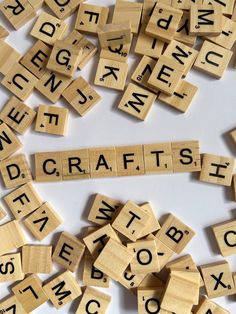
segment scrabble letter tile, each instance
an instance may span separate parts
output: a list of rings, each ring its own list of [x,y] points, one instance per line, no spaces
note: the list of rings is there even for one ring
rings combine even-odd
[[[61,107],[44,105],[39,105],[38,109],[35,127],[35,131],[43,133],[53,134],[56,135],[65,136],[67,132],[68,118],[69,114],[69,110],[65,108]]]
[[[5,105],[1,112],[0,113],[0,119],[6,123],[7,125],[20,134],[24,134],[25,132],[30,126],[33,122],[35,118],[36,114],[37,113],[14,96],[9,99],[9,100]]]
[[[234,160],[233,158],[214,155],[208,154],[204,154],[203,156],[202,165],[202,169],[200,175],[200,181],[212,183],[220,185],[229,186],[231,185],[234,166]]]
[[[125,83],[128,71],[128,64],[121,62],[105,59],[100,59],[98,65],[95,79],[94,84],[97,85],[113,89],[119,90],[123,90],[125,85]]]
[[[70,270],[71,272],[75,272],[79,266],[79,265],[84,253],[85,247],[83,243],[77,237],[70,234],[66,232],[62,232],[54,250],[52,258],[54,262],[58,263],[58,264],[66,269]]]
[[[218,262],[210,264],[204,265],[200,267],[203,278],[205,285],[208,297],[211,298],[215,298],[217,297],[230,295],[235,293],[233,278],[232,273],[230,270],[229,265],[227,261],[221,261],[223,262]]]
[[[19,154],[21,155],[16,155],[12,157],[1,162],[0,169],[1,174],[6,188],[8,189],[17,187],[30,181],[32,181],[32,177],[30,168],[26,159],[26,156],[23,154]]]
[[[186,246],[191,240],[195,235],[195,232],[176,217],[174,215],[170,214],[169,214],[162,225],[161,229],[157,232],[156,237],[158,239],[171,249],[173,251],[176,253],[180,254]]]
[[[76,312],[76,314],[92,313],[91,311],[93,311],[93,313],[99,313],[103,314],[107,313],[108,306],[111,301],[111,297],[110,296],[95,289],[90,287],[86,287],[86,289],[83,295],[78,308]]]
[[[52,261],[51,257],[52,253],[52,246],[48,245],[27,245],[22,247],[22,267],[23,271],[25,274],[30,273],[41,273],[48,274],[52,272]]]
[[[41,241],[45,238],[57,228],[62,222],[62,220],[58,214],[57,214],[49,203],[44,203],[44,204],[31,214],[23,221],[25,225],[34,236],[37,240]]]
[[[171,144],[173,160],[173,168],[174,172],[191,172],[200,171],[201,169],[201,163],[199,142],[197,141],[188,141],[184,142],[172,142]]]
[[[62,94],[62,95],[73,108],[82,116],[83,116],[89,111],[102,99],[101,97],[91,85],[81,76],[80,77],[73,81],[72,84],[67,87]]]
[[[30,96],[32,92],[38,81],[38,78],[37,78],[30,72],[20,64],[16,63],[10,70],[6,75],[1,82],[1,84],[5,87],[21,100],[24,101]]]
[[[79,284],[73,276],[70,271],[66,271],[50,281],[46,284],[43,287],[43,289],[47,295],[50,300],[56,308],[56,309],[60,309],[62,307],[66,304],[71,302],[75,299],[80,296],[82,292],[81,291]]]
[[[140,87],[132,83],[129,83],[118,106],[119,109],[141,120],[145,120],[156,98],[155,94]]]
[[[53,45],[56,41],[62,37],[67,29],[67,24],[63,21],[45,12],[43,12],[38,18],[30,34],[34,37],[50,45]]]
[[[101,271],[113,279],[113,280],[118,281],[121,277],[128,266],[130,262],[134,256],[134,254],[127,249],[127,247],[119,243],[112,239],[109,239],[103,250],[95,261],[94,266]]]
[[[4,200],[9,208],[16,219],[20,219],[26,216],[41,206],[43,203],[41,198],[34,187],[31,182],[29,182],[24,185],[18,188],[4,197]]]
[[[141,207],[130,201],[128,201],[121,209],[120,213],[118,215],[114,221],[112,225],[112,227],[122,234],[124,235],[133,242],[137,240],[149,222],[150,218],[151,220],[151,215]]]
[[[38,277],[39,276],[33,275],[31,275],[13,287],[12,290],[18,300],[19,301],[26,312],[29,313],[37,308],[48,300],[48,298],[43,290],[42,285],[42,283]]]

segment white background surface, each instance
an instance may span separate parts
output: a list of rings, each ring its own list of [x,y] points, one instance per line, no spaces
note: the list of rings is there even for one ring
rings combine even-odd
[[[224,134],[236,126],[236,116],[235,112],[236,100],[235,86],[236,80],[236,70],[229,68],[221,80],[216,80],[193,70],[187,75],[187,80],[198,86],[199,91],[187,113],[183,115],[158,102],[154,104],[146,121],[140,122],[117,110],[119,97],[123,93],[97,87],[97,91],[102,95],[103,100],[83,118],[79,117],[72,109],[62,101],[56,104],[70,108],[68,135],[64,138],[36,133],[33,128],[20,138],[24,145],[22,152],[26,153],[31,163],[34,152],[74,149],[85,147],[138,144],[171,141],[199,139],[202,152],[231,156],[235,156],[236,149]],[[50,244],[52,239],[57,239],[58,233],[65,230],[74,234],[81,234],[83,227],[89,224],[86,220],[90,196],[99,192],[118,199],[124,202],[129,199],[138,203],[148,201],[152,204],[158,218],[169,212],[173,213],[196,231],[197,235],[187,247],[184,253],[190,253],[198,265],[215,261],[222,260],[216,245],[209,226],[229,219],[236,218],[236,207],[232,196],[231,189],[199,182],[196,174],[175,174],[171,175],[161,175],[96,179],[80,181],[67,181],[60,183],[47,183],[35,184],[41,196],[52,204],[65,221],[57,230],[55,234],[46,238],[43,243]],[[102,289],[112,296],[112,300],[108,313],[118,314],[125,313],[130,314],[137,313],[136,298],[121,286],[112,282],[109,289]],[[35,20],[30,22],[16,33],[1,15],[0,22],[12,31],[7,41],[23,54],[35,41],[29,34]],[[73,313],[78,305],[78,300],[58,311],[48,303],[40,307],[35,313],[45,314],[52,313]],[[94,79],[97,61],[95,57],[81,73],[77,72],[76,76],[81,74],[92,83]],[[232,313],[236,313],[236,297],[215,299],[216,302],[225,307]],[[25,103],[36,109],[39,104],[50,104],[44,97],[35,92]],[[0,109],[5,103],[10,95],[1,85],[0,90]],[[140,57],[134,55],[132,48],[130,59],[130,76]],[[0,298],[7,296],[9,284],[0,284]],[[235,256],[226,259],[230,262],[232,271],[236,271]],[[88,2],[113,6],[113,0]],[[0,197],[8,193],[1,184]],[[27,234],[30,243],[40,244],[36,241]],[[75,17],[68,20],[74,25]],[[75,277],[80,278],[81,272],[77,272]],[[51,276],[39,276],[43,280]],[[58,269],[54,264],[54,273]],[[10,220],[10,216],[2,222]]]

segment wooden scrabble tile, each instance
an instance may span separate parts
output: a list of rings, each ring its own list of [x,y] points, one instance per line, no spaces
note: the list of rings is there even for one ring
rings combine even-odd
[[[78,66],[79,62],[79,58],[80,50],[76,45],[68,44],[66,41],[62,40],[57,40],[54,45],[49,59],[47,64],[47,68],[52,71],[59,73],[68,77],[72,77],[74,74]]]
[[[0,262],[1,260],[0,275],[0,282],[4,282],[22,280],[24,277],[24,273],[22,272],[21,261],[21,254],[19,253],[12,253],[14,254],[10,254],[2,256],[1,255]]]
[[[68,120],[69,114],[69,110],[65,108],[61,107],[52,106],[44,105],[40,105],[38,108],[36,121],[35,126],[35,131],[43,133],[65,136],[67,132]]]
[[[225,256],[230,256],[236,253],[235,231],[236,227],[236,220],[229,220],[231,221],[226,221],[216,225],[212,226],[212,229],[221,254],[222,256],[227,257]]]
[[[145,55],[156,59],[160,57],[163,51],[164,47],[164,42],[156,38],[154,38],[150,36],[145,33],[146,25],[147,24],[143,24],[139,33],[134,52],[137,54]]]
[[[23,308],[21,304],[14,295],[11,295],[6,298],[7,299],[0,300],[0,313],[8,313],[6,312],[12,313],[10,312],[17,314],[27,314],[27,313]]]
[[[168,45],[163,54],[165,56],[173,60],[176,64],[177,65],[183,65],[184,69],[183,74],[185,77],[190,70],[193,65],[193,64],[197,57],[198,53],[198,51],[182,43],[175,40],[172,40],[170,44]]]
[[[97,51],[97,47],[90,41],[80,33],[79,32],[79,31],[74,29],[64,40],[70,44],[75,45],[80,52],[79,55],[79,59],[78,66],[79,70],[82,70],[92,58],[93,58]]]
[[[100,46],[103,48],[107,47],[112,46],[122,45],[130,43],[132,38],[131,29],[131,25],[130,21],[126,21],[122,23],[113,23],[100,26],[97,27],[98,38],[100,43]]]
[[[188,11],[183,11],[183,14],[180,21],[175,34],[174,37],[174,39],[187,45],[191,47],[195,44],[197,36],[195,35],[191,35],[190,32],[190,12]]]
[[[108,288],[109,287],[110,279],[109,277],[95,267],[94,268],[94,263],[95,259],[89,254],[85,254],[84,260],[83,277],[82,281],[85,286],[95,286],[104,288]]]
[[[41,8],[44,4],[44,0],[28,0],[28,1],[35,10],[37,10]]]
[[[129,83],[119,103],[118,108],[123,111],[141,120],[145,120],[156,98],[156,94],[153,93],[147,90],[132,83]]]
[[[207,36],[206,39],[223,47],[227,49],[231,49],[233,46],[236,40],[236,22],[227,17],[223,15],[222,18],[222,29],[221,33],[217,36]]]
[[[25,274],[30,273],[43,273],[48,274],[52,272],[52,261],[51,257],[52,253],[52,246],[50,245],[27,245],[22,247],[22,267],[23,271]]]
[[[116,156],[116,152],[115,147],[106,147],[102,148],[93,148],[89,149],[89,156],[90,166],[91,178],[108,177],[115,176],[117,175]]]
[[[21,56],[19,52],[12,47],[7,43],[0,39],[0,56],[1,54],[0,63],[0,72],[1,74],[6,75],[15,64],[20,60]]]
[[[10,222],[0,225],[0,238],[2,239],[1,243],[0,252],[0,256],[7,253],[11,252],[11,251],[21,247],[26,244],[26,241],[23,233],[19,224],[17,220],[11,220]]]
[[[48,298],[44,291],[42,287],[42,283],[37,275],[33,274],[26,278],[22,281],[13,287],[12,290],[14,294],[26,312],[29,313],[35,309],[37,308],[48,300]]]
[[[26,159],[26,156],[23,154],[18,154],[20,155],[15,155],[3,161],[1,161],[0,170],[5,187],[8,189],[17,187],[30,181],[32,181],[32,177],[30,168]]]
[[[109,12],[109,8],[104,6],[93,5],[91,4],[81,3],[79,7],[75,25],[75,29],[86,32],[96,34],[97,32],[97,27],[99,26],[103,26],[107,23]]]
[[[144,163],[143,150],[143,146],[141,145],[135,145],[131,146],[122,146],[116,147],[116,152],[117,172],[117,176],[143,175],[144,173]]]
[[[117,234],[111,226],[112,225],[108,224],[104,226],[86,236],[83,240],[87,248],[93,257],[97,257],[101,252],[109,239],[112,239],[121,244],[121,242]]]
[[[157,89],[150,87],[150,85],[148,85],[148,81],[156,64],[156,61],[153,59],[149,57],[144,55],[140,61],[131,77],[131,79],[140,85],[145,87],[146,88],[155,92],[158,92]]]
[[[61,74],[52,72],[47,70],[44,74],[40,79],[36,85],[35,88],[48,99],[52,102],[55,103],[58,101],[61,96],[63,92],[69,85],[72,81],[72,78],[67,77]]]
[[[161,229],[157,232],[156,237],[158,239],[171,249],[173,251],[176,253],[180,254],[187,245],[192,239],[195,235],[194,231],[175,216],[172,214],[168,214],[168,215],[163,224],[162,225]]]
[[[4,209],[0,206],[0,220],[1,220],[6,217],[7,214]]]
[[[55,277],[50,281],[43,286],[43,288],[48,297],[54,306],[58,309],[71,302],[81,295],[81,289],[79,284],[71,273],[70,271],[66,271],[56,277]]]
[[[52,50],[50,46],[46,45],[45,43],[40,40],[38,40],[26,53],[20,61],[21,64],[28,70],[38,78],[40,79],[46,71],[46,66]]]
[[[128,243],[127,245],[128,249],[134,253],[134,258],[131,260],[130,265],[131,271],[136,274],[142,273],[146,274],[154,272],[159,272],[159,263],[157,253],[156,243],[155,240],[149,240],[151,239],[147,240],[140,240],[134,243]]]
[[[26,226],[36,239],[40,241],[47,237],[47,236],[51,233],[62,223],[62,219],[61,218],[54,210],[50,204],[46,202],[35,211],[27,217],[24,221],[25,226]]]
[[[114,280],[117,281],[119,280],[128,266],[134,255],[127,247],[119,243],[112,239],[109,239],[103,250],[95,261],[94,266]]]
[[[62,169],[61,158],[60,153],[52,152],[48,153],[37,153],[34,155],[35,161],[35,179],[37,182],[56,181],[62,181]]]
[[[140,236],[147,225],[151,219],[151,214],[146,211],[142,208],[131,201],[129,201],[121,208],[120,212],[114,221],[112,225],[112,227],[132,241],[136,241]]]
[[[181,112],[185,113],[188,109],[196,93],[197,93],[198,87],[184,80],[180,80],[179,84],[178,84],[174,93],[170,96],[163,93],[160,93],[158,100],[159,100],[165,104],[166,104]]]
[[[95,198],[94,199],[89,212],[88,219],[89,221],[97,224],[102,226],[107,224],[108,223],[112,223],[120,211],[121,208],[123,204],[122,204],[120,200],[114,199],[108,196],[101,194],[96,194]]]
[[[84,293],[77,309],[76,314],[87,313],[85,312],[95,311],[97,311],[93,313],[107,313],[107,310],[109,305],[111,301],[111,297],[108,295],[100,291],[90,287],[86,287]]]
[[[145,169],[145,173],[147,174],[164,173],[172,173],[173,171],[172,158],[172,154],[171,143],[158,143],[156,144],[144,144],[143,147],[144,153]]]
[[[200,71],[205,73],[218,79],[220,79],[223,75],[229,63],[232,56],[232,51],[229,50],[219,46],[216,44],[206,41],[204,41],[197,58],[194,64],[194,67]]]
[[[212,301],[206,298],[205,297],[197,309],[198,310],[194,313],[197,314],[204,314],[208,313],[217,314],[230,314],[230,312],[220,306]]]
[[[98,65],[96,74],[94,84],[97,85],[101,86],[118,90],[123,90],[125,85],[127,75],[128,71],[128,64],[121,62],[105,59],[100,59]]]
[[[138,33],[139,25],[141,17],[142,9],[142,3],[127,1],[117,0],[115,6],[112,21],[112,23],[122,23],[128,21],[131,23],[131,31],[136,34]]]
[[[209,4],[195,4],[193,3],[190,8],[190,34],[193,35],[203,36],[210,35],[215,36],[221,33],[222,29],[222,10],[220,6],[213,5]]]
[[[72,235],[66,232],[62,232],[59,238],[53,253],[52,260],[57,263],[64,268],[67,269],[72,272],[75,272],[79,266],[85,250],[85,247],[81,240],[75,236]]]
[[[205,154],[203,155],[202,164],[202,169],[200,175],[200,181],[212,183],[220,185],[229,186],[231,185],[234,166],[234,159],[229,157],[218,156],[218,155]]]
[[[86,179],[90,178],[89,152],[88,149],[79,149],[81,150],[69,151],[65,151],[61,153],[61,158],[62,170],[63,180],[70,180],[77,179],[75,180],[82,179]]]
[[[42,41],[47,44],[52,45],[57,41],[55,40],[61,39],[67,29],[67,24],[63,21],[45,12],[43,12],[38,18],[31,31],[30,35]]]
[[[144,229],[141,234],[140,237],[141,238],[150,234],[160,229],[161,228],[159,223],[154,213],[154,211],[150,203],[149,204],[148,202],[141,205],[139,206],[148,213],[151,217],[148,224]]]
[[[170,312],[187,314],[191,313],[192,306],[195,304],[198,304],[198,298],[195,297],[199,296],[200,280],[200,275],[198,271],[172,270],[169,277],[161,303],[161,308]],[[197,303],[195,302],[197,298]]]
[[[215,6],[219,6],[221,9],[223,14],[226,15],[232,15],[234,7],[234,1],[228,1],[224,0],[220,1],[214,0],[203,0],[203,4],[208,3],[206,4],[211,4]]]
[[[8,101],[3,108],[0,113],[0,119],[3,121],[10,127],[18,133],[23,135],[33,122],[35,118],[36,114],[36,112],[28,106],[22,102],[14,96],[12,96]]]
[[[183,142],[172,142],[171,144],[172,152],[173,164],[173,168],[174,172],[192,172],[201,171],[201,167],[200,148],[199,141],[187,141]]]
[[[63,1],[63,2],[56,0],[45,0],[45,3],[59,19],[64,19],[71,15],[78,7],[80,3],[82,3],[83,0],[75,0]]]
[[[38,79],[30,72],[26,69],[20,64],[16,63],[10,70],[6,75],[0,83],[4,86],[16,96],[21,100],[24,101],[32,94],[34,88],[38,81]]]
[[[235,293],[235,289],[233,279],[232,273],[229,267],[229,265],[227,261],[220,261],[222,262],[218,262],[201,266],[200,268],[203,278],[205,285],[206,290],[208,298],[214,298],[222,296],[226,296]]]
[[[115,61],[126,62],[128,59],[128,57],[130,50],[131,47],[133,36],[131,33],[131,42],[126,44],[122,44],[111,46],[106,47],[101,49],[100,56],[100,58],[105,59],[113,60]]]
[[[183,13],[182,11],[166,5],[165,4],[157,3],[157,4],[154,9],[146,28],[146,33],[151,36],[159,39],[163,41],[168,43],[173,39],[177,29],[179,23]]]
[[[172,95],[176,89],[180,80],[183,75],[184,70],[184,66],[180,64],[177,65],[172,59],[165,56],[161,56],[158,60],[148,80],[148,84],[153,88],[157,88],[156,89],[169,95]]]
[[[3,198],[8,207],[16,219],[20,219],[26,216],[38,208],[44,203],[31,182],[29,182],[24,185],[20,187],[8,194]]]
[[[81,76],[80,76],[69,85],[62,94],[62,95],[73,108],[82,116],[83,116],[88,112],[102,99],[101,97],[91,85]]]
[[[17,0],[19,1],[11,0],[5,0],[1,2],[0,6],[0,10],[4,15],[13,27],[17,30],[23,26],[29,21],[35,17],[36,13],[34,9],[31,5],[28,0]]]
[[[8,33],[7,29],[4,29],[6,28],[1,25],[0,26],[0,38],[1,40],[4,39],[9,36],[9,31]]]
[[[161,305],[160,307],[162,297],[164,293],[164,289],[163,287],[159,287],[153,288],[149,287],[141,288],[143,287],[137,289],[138,293],[137,292],[138,300],[138,314],[154,313],[167,314],[167,312],[161,309]]]
[[[173,251],[167,246],[162,242],[155,236],[152,234],[151,234],[146,238],[149,239],[155,240],[156,244],[158,260],[159,260],[159,268],[160,270],[164,268],[165,267],[167,263],[170,259],[175,253],[174,251]]]
[[[12,154],[14,153],[22,147],[22,145],[19,139],[18,138],[8,126],[0,120],[0,160],[2,160],[8,157]]]

